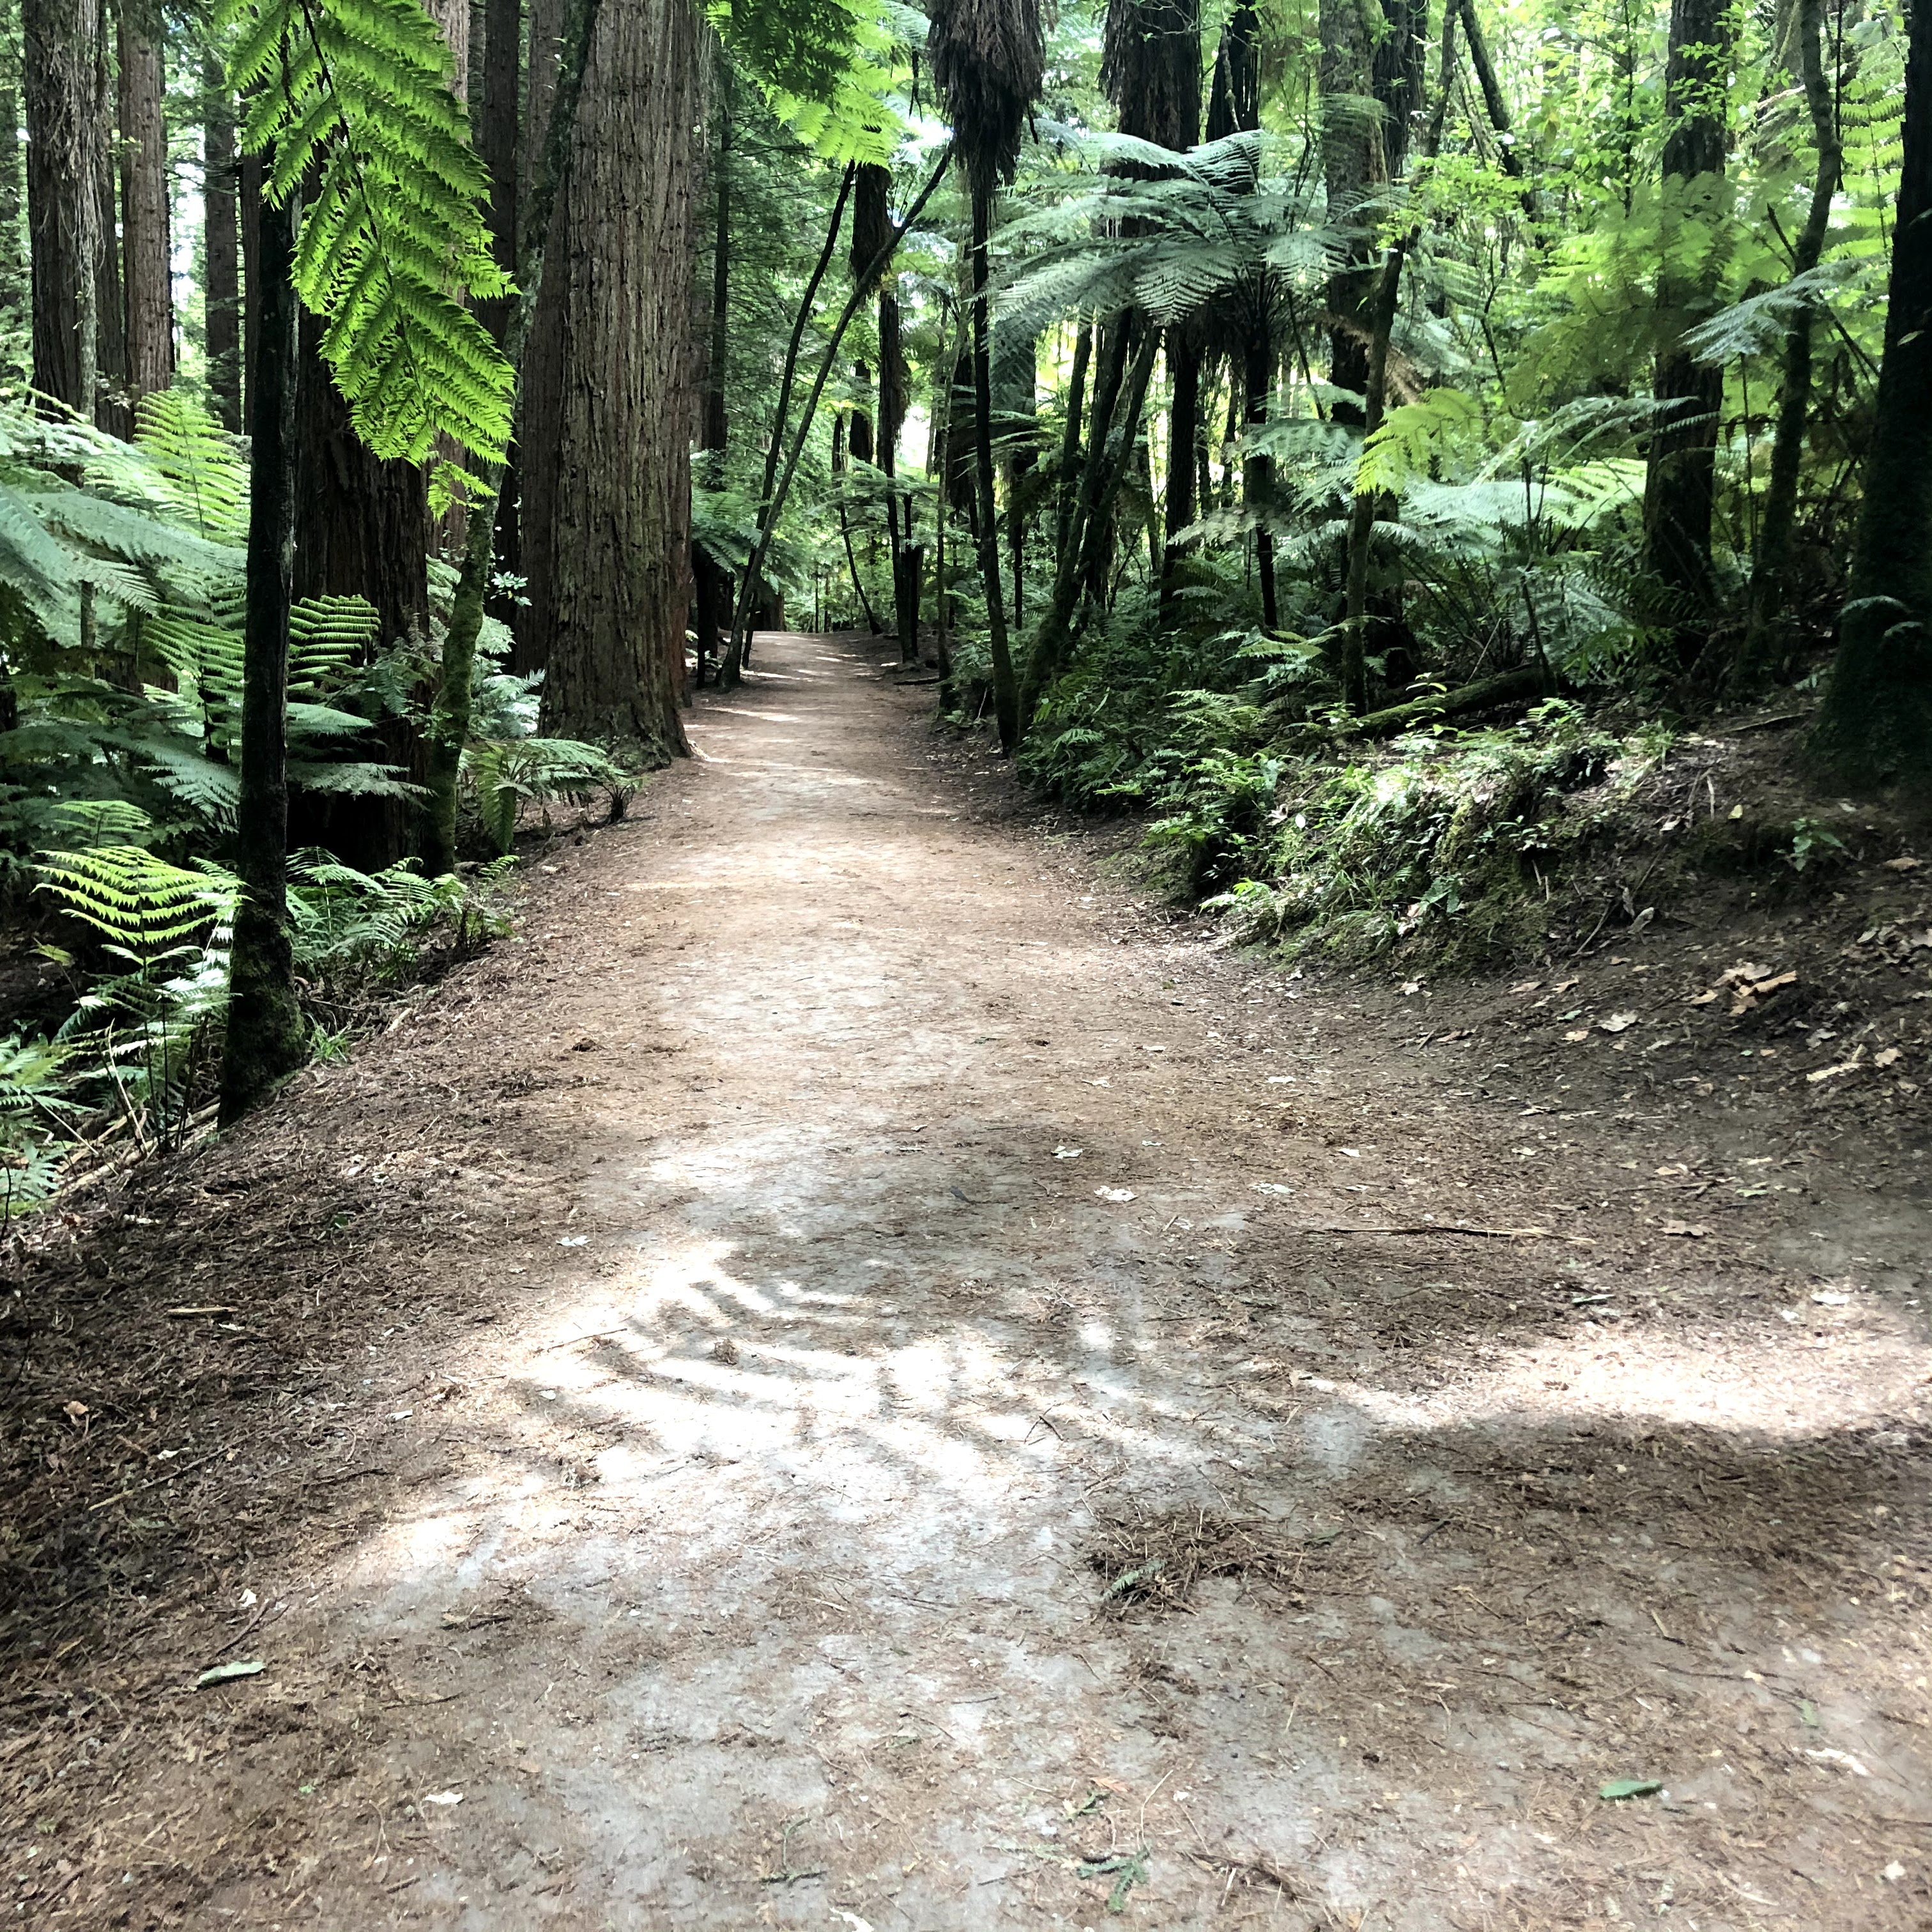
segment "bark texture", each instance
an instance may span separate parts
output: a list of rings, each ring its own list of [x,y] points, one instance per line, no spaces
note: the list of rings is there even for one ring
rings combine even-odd
[[[296,430],[298,463],[296,499],[299,539],[292,576],[296,597],[358,595],[378,613],[377,650],[427,644],[429,623],[427,557],[430,526],[426,472],[417,464],[375,459],[352,431],[349,412],[320,352],[322,322],[305,311],[301,317]],[[395,862],[408,849],[409,809],[403,800],[304,794],[297,799],[297,844],[322,844],[363,870]],[[381,756],[412,778],[419,776],[422,756],[409,721],[398,716],[380,726]]]
[[[98,183],[103,146],[98,106],[95,54],[103,29],[100,0],[24,0],[22,11],[28,214],[33,298],[32,377],[37,389],[85,416],[92,412],[96,379],[97,272],[101,238]]]
[[[506,500],[514,494],[525,598],[514,620],[512,668],[521,675],[544,668],[554,628],[554,485],[558,462],[562,380],[564,194],[552,204],[544,236],[526,238],[528,205],[541,164],[543,139],[557,83],[557,49],[563,18],[563,0],[530,0],[526,104],[519,158],[519,248],[529,239],[540,241],[551,268],[544,278],[521,362],[516,471]]]
[[[239,243],[234,109],[219,59],[210,55],[204,64],[203,83],[207,104],[203,136],[205,263],[204,328],[210,390],[220,421],[232,432],[242,428],[242,367]]]
[[[1664,340],[1658,358],[1654,393],[1659,412],[1648,453],[1644,512],[1646,566],[1684,607],[1676,628],[1678,658],[1688,669],[1703,649],[1711,595],[1711,550],[1716,448],[1723,394],[1723,370],[1695,360],[1682,341],[1683,332],[1708,311],[1713,292],[1666,272],[1659,277],[1658,303]],[[1736,13],[1726,0],[1673,0],[1666,83],[1666,133],[1660,161],[1666,192],[1684,193],[1699,177],[1723,173],[1726,146],[1724,93]]]
[[[0,311],[10,327],[26,326],[30,315],[31,288],[27,264],[21,254],[22,194],[21,147],[21,20],[19,0],[0,0]]]
[[[1901,166],[1884,349],[1873,436],[1865,460],[1864,490],[1837,652],[1810,748],[1816,760],[1842,782],[1865,785],[1902,778],[1922,800],[1932,781],[1932,6],[1920,4],[1911,9]]]
[[[170,386],[175,368],[170,245],[170,179],[164,111],[165,70],[160,43],[142,32],[136,8],[123,4],[118,20],[119,157],[128,386],[130,406],[143,396]]]
[[[542,708],[546,731],[611,743],[632,755],[658,760],[686,749],[679,709],[684,679],[684,622],[688,605],[689,446],[695,424],[688,339],[702,40],[690,0],[635,0],[600,11],[578,105],[560,258],[562,391],[552,482],[554,510],[550,533],[552,607]]]
[[[232,1122],[307,1059],[305,1032],[296,998],[286,906],[288,799],[286,769],[286,704],[295,526],[295,421],[298,356],[297,304],[290,278],[297,218],[293,202],[263,209],[259,259],[262,278],[255,288],[260,317],[248,542],[236,866],[242,889],[234,925],[220,1108],[223,1124]]]

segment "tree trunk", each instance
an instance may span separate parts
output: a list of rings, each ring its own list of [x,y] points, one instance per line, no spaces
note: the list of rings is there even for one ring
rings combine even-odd
[[[242,352],[236,132],[233,106],[220,59],[212,53],[205,58],[202,80],[206,104],[203,143],[205,256],[204,328],[208,385],[218,418],[231,433],[242,429]]]
[[[520,190],[519,118],[523,31],[522,0],[484,0],[481,62],[472,62],[472,86],[481,90],[477,118],[478,152],[490,175],[490,221],[493,258],[500,267],[514,274],[518,257]],[[513,579],[522,568],[518,511],[518,453],[513,444],[499,505],[494,554],[497,572]],[[478,316],[501,347],[516,298],[507,297],[478,304]],[[489,614],[514,629],[519,605],[514,591],[497,589],[494,574],[486,601]]]
[[[1022,728],[1018,689],[1007,634],[1000,574],[992,429],[992,398],[988,252],[992,186],[975,176],[971,190],[972,357],[974,406],[975,489],[979,507],[979,556],[987,617],[996,722],[1002,750],[1010,754],[1018,746]]]
[[[27,136],[27,191],[32,286],[32,380],[37,390],[85,418],[92,418],[96,389],[97,274],[101,242],[98,182],[103,148],[94,58],[103,28],[100,0],[23,0],[23,86]]]
[[[1367,710],[1366,634],[1368,622],[1368,574],[1374,526],[1382,508],[1380,492],[1358,485],[1352,501],[1346,553],[1345,612],[1342,659],[1343,694],[1350,709],[1359,715]],[[1420,239],[1420,224],[1418,220],[1388,249],[1374,292],[1364,394],[1364,442],[1381,427],[1385,413],[1388,361],[1406,256]],[[1441,37],[1438,104],[1425,137],[1424,161],[1432,160],[1439,145],[1454,77],[1456,8],[1446,5]]]
[[[755,602],[761,591],[763,563],[777,515],[779,470],[799,358],[818,290],[833,258],[857,170],[849,165],[843,172],[821,250],[800,300],[782,366],[778,394],[762,475],[757,514],[757,534],[740,587],[727,652],[720,671],[720,682],[728,690],[736,686],[742,664],[748,661]]]
[[[96,425],[109,434],[127,440],[133,433],[125,326],[126,314],[124,286],[122,272],[118,191],[112,117],[106,108],[108,81],[104,47],[97,77],[104,130],[108,136],[99,149],[97,183],[100,242],[96,270],[96,400],[94,414]]]
[[[242,310],[242,428],[245,434],[250,430],[254,394],[256,350],[259,334],[260,243],[263,158],[256,152],[242,156],[238,173],[243,294]]]
[[[1245,503],[1255,521],[1256,556],[1264,628],[1272,633],[1279,626],[1279,610],[1273,535],[1263,520],[1273,512],[1273,458],[1259,451],[1251,450],[1244,458],[1243,484]],[[1257,328],[1250,332],[1246,345],[1243,384],[1246,427],[1251,431],[1265,428],[1269,418],[1274,370],[1272,346],[1264,330]],[[1366,363],[1362,380],[1366,388]]]
[[[295,409],[298,359],[297,304],[290,278],[298,211],[293,196],[280,207],[263,208],[259,262],[262,278],[250,292],[260,315],[251,460],[236,856],[242,892],[234,921],[220,1108],[223,1124],[230,1124],[304,1061],[307,1040],[296,997],[286,906],[287,796],[285,718],[296,513]]]
[[[721,52],[713,64],[717,137],[712,168],[713,231],[710,301],[704,361],[700,447],[706,458],[700,474],[711,488],[722,488],[725,481],[723,460],[728,444],[728,388],[731,231],[732,70]],[[730,575],[700,544],[694,542],[692,551],[698,684],[704,684],[710,668],[722,661],[724,644],[721,632],[730,624],[732,593]]]
[[[1932,411],[1925,401],[1932,392],[1932,7],[1921,3],[1910,9],[1901,164],[1883,355],[1871,440],[1864,458],[1863,496],[1838,648],[1810,748],[1813,758],[1840,782],[1868,786],[1898,778],[1922,800],[1932,781]]]
[[[1167,356],[1172,379],[1165,514],[1166,544],[1160,579],[1162,621],[1172,622],[1174,612],[1174,600],[1180,586],[1181,558],[1192,545],[1180,541],[1180,535],[1196,520],[1196,447],[1199,435],[1200,353],[1188,330],[1174,327],[1167,332]]]
[[[626,758],[656,763],[688,749],[679,710],[685,682],[684,627],[688,605],[689,446],[696,424],[688,344],[698,118],[703,82],[699,21],[688,0],[634,0],[600,12],[586,70],[564,203],[562,393],[551,542],[556,604],[542,704],[546,730],[616,746]]]
[[[1358,104],[1371,96],[1374,59],[1366,0],[1321,0],[1319,82],[1323,106],[1322,154],[1329,224],[1339,232],[1341,263],[1328,279],[1330,381],[1337,388],[1360,397],[1366,387],[1369,328],[1365,317],[1376,277],[1371,254],[1374,235],[1365,204],[1387,176],[1379,130]],[[1362,404],[1338,399],[1332,404],[1335,421],[1359,425],[1364,413]]]
[[[1460,14],[1471,59],[1492,129],[1497,136],[1502,167],[1513,178],[1520,178],[1522,172],[1522,160],[1514,136],[1511,118],[1491,58],[1474,0],[1460,0]]]
[[[348,409],[320,352],[322,320],[304,310],[299,322],[296,440],[298,455],[296,496],[298,539],[292,580],[296,598],[355,595],[368,601],[377,614],[375,650],[426,647],[430,632],[427,551],[430,526],[426,471],[418,464],[374,458],[352,431]],[[295,800],[296,844],[321,844],[360,870],[374,870],[398,861],[410,849],[412,812],[405,801],[382,797],[305,792]],[[424,767],[419,735],[407,716],[386,718],[377,728],[382,758],[418,782]]]
[[[32,290],[28,264],[21,254],[22,195],[21,154],[21,26],[20,0],[0,0],[0,322],[13,329],[31,328]]]
[[[1735,670],[1736,682],[1748,686],[1762,674],[1790,597],[1792,542],[1811,388],[1814,312],[1808,302],[1790,325],[1786,340],[1782,384],[1768,476],[1748,594],[1747,626]],[[1799,0],[1797,34],[1801,74],[1818,152],[1817,170],[1807,219],[1793,248],[1792,274],[1802,276],[1816,268],[1821,256],[1843,163],[1834,104],[1822,64],[1824,0]]]
[[[142,32],[135,8],[124,0],[118,10],[119,144],[128,374],[130,404],[171,385],[175,368],[170,232],[170,175],[164,113],[165,80],[161,44]]]
[[[1644,508],[1645,565],[1666,587],[1690,608],[1675,625],[1678,662],[1688,670],[1703,650],[1713,591],[1711,566],[1715,459],[1723,394],[1723,370],[1696,361],[1682,340],[1684,331],[1708,312],[1713,290],[1660,275],[1658,300],[1665,345],[1658,355],[1654,384],[1658,413],[1651,434]],[[1661,158],[1666,196],[1681,195],[1700,177],[1723,172],[1726,154],[1725,94],[1736,13],[1727,0],[1673,0],[1666,82],[1666,133]],[[1665,244],[1672,225],[1666,200]]]
[[[562,322],[565,291],[562,184],[552,202],[544,236],[530,234],[531,199],[541,167],[544,138],[557,83],[557,49],[564,20],[564,0],[529,0],[526,110],[520,158],[519,249],[536,244],[554,268],[544,278],[520,365],[515,503],[524,598],[514,614],[512,668],[521,676],[543,670],[548,662],[554,619],[554,503],[562,394]]]

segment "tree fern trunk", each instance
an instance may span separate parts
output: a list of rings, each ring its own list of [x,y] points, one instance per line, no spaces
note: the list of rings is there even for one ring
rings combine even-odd
[[[1786,338],[1780,394],[1769,471],[1748,596],[1747,628],[1734,671],[1736,682],[1748,686],[1763,673],[1790,592],[1792,542],[1811,388],[1814,316],[1808,304],[1792,320]],[[1818,152],[1817,170],[1807,219],[1793,248],[1793,275],[1802,275],[1816,268],[1822,253],[1842,164],[1834,106],[1822,65],[1823,0],[1800,0],[1797,31],[1802,76]]]
[[[1180,534],[1196,520],[1196,452],[1200,424],[1200,356],[1198,348],[1183,328],[1171,328],[1167,334],[1167,356],[1172,382],[1169,409],[1168,467],[1165,510],[1166,543],[1160,574],[1161,614],[1163,621],[1172,622],[1180,582],[1181,560],[1190,545],[1180,541]]]
[[[1650,438],[1644,508],[1646,566],[1684,607],[1674,626],[1678,661],[1688,670],[1703,650],[1713,592],[1711,554],[1716,451],[1723,396],[1723,370],[1696,362],[1682,339],[1683,332],[1710,309],[1714,292],[1666,271],[1660,274],[1657,301],[1666,334],[1657,362],[1654,392],[1658,412]],[[1673,0],[1666,84],[1666,131],[1661,164],[1666,194],[1681,192],[1698,177],[1724,172],[1726,142],[1724,98],[1736,14],[1727,0]],[[1670,248],[1672,224],[1666,222],[1663,246]]]
[[[297,304],[290,278],[298,211],[293,196],[280,206],[263,208],[256,298],[260,317],[251,463],[236,869],[242,887],[234,924],[220,1107],[223,1124],[230,1124],[306,1060],[305,1031],[296,998],[286,908],[287,802],[285,725],[290,615],[296,528],[296,395],[298,367]]]
[[[1244,492],[1246,506],[1257,520],[1255,532],[1256,569],[1261,596],[1264,627],[1271,632],[1279,626],[1279,610],[1273,534],[1259,521],[1272,514],[1274,464],[1269,455],[1251,451],[1244,460]],[[1264,328],[1252,327],[1247,339],[1243,386],[1246,424],[1250,431],[1265,428],[1269,419],[1273,377],[1272,346]]]

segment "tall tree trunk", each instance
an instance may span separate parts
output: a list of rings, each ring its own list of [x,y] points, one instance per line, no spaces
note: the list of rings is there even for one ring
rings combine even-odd
[[[704,374],[700,446],[705,456],[703,479],[716,489],[724,482],[723,460],[728,444],[728,390],[731,238],[731,156],[733,138],[732,69],[721,50],[713,62],[714,121],[717,132],[712,170],[713,231],[711,286]],[[731,587],[729,574],[696,542],[692,549],[698,683],[704,684],[709,668],[722,659],[724,644],[720,632],[730,622]]]
[[[972,358],[974,404],[974,456],[976,493],[979,508],[979,556],[986,603],[996,721],[1002,749],[1010,754],[1017,748],[1022,729],[1018,691],[1009,644],[1000,573],[992,429],[992,400],[988,280],[988,234],[992,185],[976,177],[971,189]]]
[[[726,655],[720,670],[720,682],[728,689],[735,686],[748,656],[757,600],[762,593],[764,560],[776,524],[780,490],[779,472],[799,360],[818,290],[833,259],[856,175],[856,168],[848,166],[842,174],[820,251],[800,299],[782,366],[770,437],[766,449],[758,506],[756,537],[740,585]]]
[[[702,93],[701,33],[691,0],[635,0],[600,12],[585,74],[565,202],[563,387],[553,543],[556,610],[542,702],[548,731],[616,745],[628,756],[656,762],[688,749],[679,710],[685,682],[684,627],[688,605],[689,446],[697,424],[689,344],[697,124]]]
[[[13,329],[31,327],[32,290],[28,267],[20,251],[23,188],[21,154],[22,111],[22,46],[20,0],[0,0],[0,321]]]
[[[1180,580],[1180,560],[1191,545],[1181,541],[1181,533],[1196,520],[1196,448],[1200,432],[1199,398],[1201,358],[1198,346],[1187,329],[1177,327],[1168,331],[1167,356],[1172,379],[1165,514],[1166,544],[1160,579],[1162,620],[1172,622]]]
[[[259,152],[244,154],[238,172],[243,293],[242,313],[242,429],[244,434],[250,432],[254,395],[256,352],[259,335],[260,227],[263,161]]]
[[[205,57],[202,78],[206,108],[203,139],[204,232],[205,242],[204,329],[209,387],[218,418],[231,433],[242,428],[241,322],[236,134],[233,104],[220,59],[212,53]]]
[[[1867,785],[1901,778],[1920,802],[1932,785],[1932,411],[1925,401],[1932,393],[1932,6],[1918,3],[1910,8],[1901,164],[1882,359],[1872,436],[1864,461],[1864,493],[1837,650],[1809,750],[1825,770],[1843,782]]]
[[[512,668],[525,676],[545,668],[553,636],[555,489],[560,458],[564,294],[562,182],[550,206],[544,235],[530,233],[533,190],[541,169],[544,135],[557,83],[557,48],[566,16],[563,0],[529,0],[526,106],[520,157],[519,248],[536,246],[550,264],[524,346],[520,370],[516,506],[524,598],[514,614]]]
[[[425,870],[436,876],[454,870],[460,763],[470,734],[476,653],[484,616],[498,503],[508,474],[507,464],[482,469],[480,500],[466,531],[463,556],[443,641],[437,687],[426,736],[427,760],[419,839]],[[542,296],[551,216],[568,163],[582,83],[599,10],[598,0],[572,0],[556,23],[550,83],[544,91],[544,120],[528,136],[538,158],[526,175],[515,279],[520,292],[503,332],[502,353],[518,382],[519,406],[525,357]]]
[[[1792,320],[1786,338],[1782,383],[1768,476],[1749,588],[1746,630],[1735,670],[1736,681],[1748,686],[1762,674],[1789,598],[1792,542],[1811,388],[1814,313],[1808,302]],[[1828,230],[1832,203],[1842,169],[1842,152],[1832,95],[1824,70],[1822,52],[1824,0],[1799,0],[1796,35],[1801,74],[1817,149],[1817,170],[1806,220],[1793,248],[1793,275],[1806,274],[1817,266]]]
[[[400,649],[419,653],[428,642],[430,621],[427,556],[430,523],[426,472],[418,464],[376,458],[353,433],[348,409],[320,352],[322,320],[304,310],[299,323],[296,439],[299,463],[296,488],[298,537],[292,582],[296,598],[354,596],[366,599],[376,611],[376,652]],[[322,844],[360,869],[374,870],[398,861],[410,850],[412,812],[406,801],[380,796],[302,793],[294,801],[296,844]],[[382,755],[412,783],[423,776],[420,736],[408,716],[393,716],[377,726]]]
[[[94,414],[97,427],[124,440],[133,435],[133,422],[127,351],[125,290],[122,268],[118,189],[112,115],[108,108],[109,76],[104,46],[97,76],[104,140],[99,151],[97,181],[100,238],[95,280],[97,399]]]
[[[1120,131],[1179,152],[1198,144],[1202,130],[1200,16],[1198,0],[1110,0],[1101,79],[1118,108]],[[1158,571],[1162,619],[1171,617],[1181,550],[1174,536],[1195,521],[1193,449],[1198,430],[1200,346],[1195,330],[1182,325],[1166,331],[1166,351],[1171,382],[1168,460],[1164,521],[1168,538]],[[1228,59],[1226,35],[1217,72]]]
[[[1514,136],[1512,121],[1490,55],[1475,0],[1456,0],[1470,57],[1492,129],[1497,136],[1502,167],[1512,178],[1521,178],[1523,164]]]
[[[1375,57],[1366,0],[1321,0],[1319,80],[1322,108],[1322,154],[1329,225],[1339,232],[1341,260],[1328,282],[1330,380],[1336,388],[1358,397],[1366,390],[1369,328],[1366,314],[1376,279],[1372,226],[1367,204],[1388,176],[1380,128],[1363,104],[1372,98]],[[1364,418],[1363,404],[1339,398],[1333,404],[1334,420],[1359,425]]]
[[[259,262],[262,279],[250,291],[260,315],[251,461],[236,855],[242,892],[234,922],[220,1110],[224,1124],[232,1123],[306,1059],[305,1031],[296,998],[286,906],[287,794],[286,770],[286,704],[296,514],[295,404],[298,376],[297,305],[291,279],[298,209],[292,196],[280,206],[263,208]]]
[[[164,113],[165,78],[161,44],[142,32],[135,8],[124,0],[118,11],[119,145],[128,373],[130,402],[170,386],[175,368],[170,234],[170,175]]]
[[[1244,458],[1243,490],[1245,504],[1255,520],[1256,560],[1264,628],[1271,632],[1279,626],[1279,609],[1274,536],[1264,520],[1272,514],[1274,503],[1274,466],[1272,457],[1252,448]],[[1250,433],[1265,428],[1269,419],[1274,376],[1273,346],[1264,328],[1257,326],[1250,330],[1246,344],[1243,380],[1245,424]],[[1366,365],[1362,381],[1366,388]]]
[[[97,378],[97,272],[101,242],[99,179],[103,149],[95,57],[103,29],[100,0],[23,0],[23,86],[27,136],[27,190],[32,284],[32,377],[35,389],[86,418],[93,414]]]
[[[1687,670],[1704,649],[1713,591],[1711,566],[1715,460],[1724,382],[1723,370],[1696,361],[1682,338],[1684,330],[1707,313],[1715,296],[1712,289],[1660,274],[1657,298],[1665,344],[1658,355],[1654,386],[1658,412],[1650,438],[1644,508],[1646,566],[1690,608],[1676,625],[1676,654]],[[1661,162],[1666,198],[1665,246],[1672,229],[1670,202],[1700,177],[1723,172],[1726,150],[1726,96],[1736,12],[1727,0],[1673,0],[1666,82],[1666,134]]]
[[[1345,700],[1359,716],[1367,710],[1366,635],[1369,617],[1368,574],[1375,524],[1381,512],[1381,492],[1357,486],[1352,502],[1346,562],[1346,598],[1342,660]],[[1380,428],[1385,414],[1388,362],[1406,259],[1420,239],[1420,226],[1418,220],[1387,250],[1374,292],[1364,396],[1364,442]],[[1455,33],[1458,14],[1455,5],[1446,4],[1441,37],[1438,104],[1425,137],[1423,160],[1432,161],[1439,145],[1454,78]]]

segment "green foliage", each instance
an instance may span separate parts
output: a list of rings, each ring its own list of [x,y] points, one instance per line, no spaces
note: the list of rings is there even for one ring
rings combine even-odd
[[[289,903],[298,971],[339,992],[346,984],[392,982],[418,974],[432,952],[459,956],[509,929],[504,887],[513,860],[501,858],[470,874],[425,878],[412,861],[368,874],[338,862],[326,852],[312,850],[296,854],[291,862]]]
[[[615,795],[626,789],[626,774],[610,757],[597,748],[575,741],[532,736],[492,743],[474,742],[464,753],[462,778],[483,829],[501,854],[510,851],[524,806],[562,798],[584,796],[602,790]]]
[[[418,0],[222,0],[215,24],[236,36],[230,83],[249,104],[242,134],[244,149],[268,156],[265,190],[277,202],[300,191],[306,200],[293,272],[301,301],[326,321],[321,344],[362,440],[379,456],[421,461],[442,434],[487,461],[502,460],[510,430],[514,376],[485,328],[461,299],[505,295],[510,284],[492,260],[487,220],[488,174],[470,143],[463,105],[450,88],[451,56],[440,28]]]

